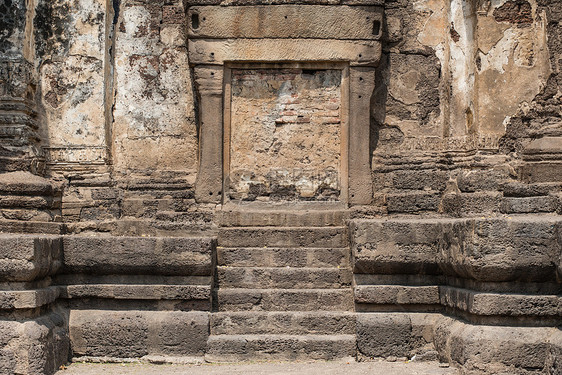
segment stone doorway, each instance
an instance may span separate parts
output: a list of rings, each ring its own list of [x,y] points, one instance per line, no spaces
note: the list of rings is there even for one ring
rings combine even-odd
[[[370,141],[371,99],[374,89],[375,68],[380,60],[383,10],[380,6],[307,5],[297,4],[269,6],[258,5],[220,6],[191,3],[188,12],[188,50],[199,101],[199,168],[195,191],[197,202],[221,203],[252,200],[335,201],[353,205],[371,203],[373,194],[370,167]],[[293,95],[302,99],[296,107],[283,99]]]

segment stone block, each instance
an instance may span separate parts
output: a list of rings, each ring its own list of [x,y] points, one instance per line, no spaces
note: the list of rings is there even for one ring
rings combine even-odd
[[[472,193],[482,191],[492,191],[497,190],[502,183],[510,179],[508,171],[501,169],[493,169],[489,170],[473,170],[458,174],[457,181],[458,187],[461,192]]]
[[[512,218],[468,219],[425,219],[353,220],[351,224],[351,232],[353,259],[353,268],[355,273],[390,274],[442,274],[481,281],[518,281],[537,282],[552,281],[556,279],[557,265],[561,251],[560,238],[561,222],[557,216],[517,216]]]
[[[209,330],[209,314],[204,312],[130,311],[80,310],[72,310],[70,314],[69,329],[74,355],[80,357],[138,358],[149,355],[157,355],[179,357],[200,356],[204,354]]]
[[[0,320],[0,369],[2,374],[11,375],[53,375],[61,366],[67,362],[70,350],[68,333],[64,317],[60,313],[51,312],[36,318],[23,321],[15,321]]]
[[[258,267],[267,267],[273,265],[279,267],[344,267],[349,265],[347,248],[310,248],[306,249],[296,248],[231,248],[217,247],[217,261],[219,266]]]
[[[357,316],[357,346],[360,354],[367,357],[381,357],[385,358],[390,356],[411,358],[414,353],[419,353],[423,352],[423,347],[427,350],[433,350],[432,346],[433,338],[432,329],[434,321],[437,317],[432,314],[400,313],[359,313]]]
[[[190,21],[188,32],[190,38],[228,39],[243,38],[255,39],[266,38],[292,39],[296,38],[339,39],[350,39],[375,40],[380,38],[380,30],[382,26],[382,8],[378,7],[332,6],[283,5],[271,6],[249,6],[240,7],[208,6],[198,6],[190,8],[188,14]],[[378,22],[379,31],[375,33],[374,22]],[[259,18],[264,22],[255,22]]]
[[[359,304],[396,305],[406,305],[410,304],[431,305],[439,303],[439,286],[415,286],[393,285],[357,285],[354,290],[355,302]]]
[[[351,311],[353,308],[353,297],[348,289],[237,289],[221,288],[218,292],[219,311],[315,311],[319,310],[326,311]]]
[[[311,334],[355,334],[355,314],[352,312],[328,312],[322,311],[300,312],[291,311],[289,312],[277,312],[242,311],[238,312],[218,312],[211,315],[211,335],[272,334],[300,335]]]
[[[400,170],[392,173],[392,186],[397,189],[420,190],[442,191],[445,189],[448,178],[448,174],[446,171],[438,170]]]
[[[31,281],[39,279],[55,273],[60,269],[62,262],[62,242],[60,237],[47,235],[0,234],[0,249],[2,249],[3,256],[0,260],[0,280],[5,281]]]
[[[443,359],[460,366],[468,373],[479,375],[494,373],[495,374],[527,374],[531,372],[545,372],[551,348],[548,339],[558,332],[557,328],[492,326],[471,325],[446,317],[440,317],[435,323],[435,344]]]
[[[227,287],[250,288],[257,286],[264,288],[291,288],[296,289],[319,288],[338,288],[351,285],[351,274],[350,270],[333,268],[302,268],[262,267],[225,267],[219,266],[217,270],[218,285],[221,287]]]
[[[67,272],[84,272],[102,274],[135,274],[190,275],[211,275],[212,254],[216,243],[212,238],[198,237],[110,237],[66,236],[64,240],[64,267]]]
[[[526,183],[537,183],[560,182],[562,181],[562,163],[558,162],[543,162],[541,163],[527,163],[522,166],[519,171],[521,180]]]
[[[343,247],[347,245],[346,230],[344,227],[327,227],[321,228],[307,227],[269,227],[265,228],[253,227],[248,228],[222,228],[219,233],[218,242],[219,246],[229,247],[234,246],[261,247],[265,246],[272,247]]]
[[[223,335],[219,336],[211,336],[208,343],[208,349],[205,359],[210,362],[232,362],[252,360],[333,360],[342,359],[349,360],[356,355],[356,344],[354,335]]]
[[[399,193],[388,194],[386,197],[386,202],[388,213],[415,213],[423,211],[437,211],[440,199],[440,193],[431,191],[429,192],[421,192]]]
[[[350,229],[352,245],[353,265],[354,273],[381,274],[440,274],[438,265],[441,255],[440,244],[442,236],[439,229],[443,225],[449,221],[442,219],[421,220],[411,219],[379,220],[352,220]]]
[[[528,197],[506,198],[502,199],[500,210],[503,213],[512,214],[531,213],[554,212],[557,210],[559,203],[557,197],[548,195],[549,196]]]
[[[444,262],[440,267],[448,274],[483,281],[520,281],[535,282],[552,281],[556,278],[555,260],[559,258],[561,252],[560,235],[560,218],[553,216],[518,216],[513,218],[481,219],[475,219],[472,225],[464,228],[449,227],[451,231],[443,234],[444,240],[450,243],[443,248],[444,256]],[[468,231],[463,234],[459,231]]]

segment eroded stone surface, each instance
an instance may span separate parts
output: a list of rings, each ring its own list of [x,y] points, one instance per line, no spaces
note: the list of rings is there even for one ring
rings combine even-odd
[[[338,200],[341,192],[341,111],[341,70],[289,69],[233,69],[231,95],[229,196],[235,200],[250,200],[268,198],[274,200],[300,199],[313,200]]]
[[[0,6],[0,191],[0,231],[0,288],[0,373],[50,374],[67,359],[69,334],[73,352],[84,356],[139,357],[160,362],[207,354],[209,359],[380,357],[447,361],[468,373],[559,374],[562,260],[562,107],[561,103],[562,1],[544,0],[341,0],[120,0],[5,0]],[[221,210],[227,196],[237,208]],[[214,313],[222,328],[212,325]]]

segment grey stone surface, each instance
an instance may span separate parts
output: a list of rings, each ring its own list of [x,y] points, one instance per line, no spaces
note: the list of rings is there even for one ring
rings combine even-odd
[[[70,344],[64,316],[54,311],[37,318],[19,321],[0,320],[0,368],[3,374],[10,375],[27,374],[34,375],[53,374],[66,362],[70,353]]]
[[[267,335],[226,335],[210,336],[208,343],[207,352],[205,356],[206,360],[213,362],[234,362],[245,360],[327,360],[342,358],[353,358],[356,350],[355,335]]]
[[[556,328],[483,326],[470,325],[447,317],[440,317],[435,326],[435,344],[440,354],[441,358],[463,366],[466,371],[475,374],[487,374],[491,373],[506,374],[526,374],[531,371],[555,374],[557,372],[548,372],[555,368],[551,356],[557,349],[555,342],[559,341],[560,330]]]
[[[161,237],[110,237],[88,236],[64,236],[64,264],[66,272],[83,272],[103,274],[135,274],[188,275],[211,275],[211,255],[216,242],[211,238],[199,238],[189,237],[183,238]]]
[[[4,234],[0,233],[0,247],[3,255],[0,261],[0,281],[33,281],[55,273],[61,268],[62,258],[62,242],[60,237],[47,235]]]
[[[218,242],[219,246],[230,247],[261,247],[265,246],[272,247],[345,247],[347,244],[346,231],[346,227],[303,228],[299,227],[276,227],[268,228],[250,227],[244,228],[222,228],[219,234]]]
[[[417,354],[421,357],[426,353],[435,350],[433,343],[433,326],[438,314],[394,313],[359,313],[357,316],[357,347],[360,354],[367,357],[402,357],[411,358]]]
[[[211,334],[216,335],[234,334],[232,335],[249,334],[255,335],[258,334],[286,334],[290,335],[305,334],[355,334],[355,314],[350,312],[326,312],[322,311],[300,312],[280,312],[278,311],[270,312],[244,311],[242,312],[220,312],[211,314]]]
[[[74,356],[124,358],[137,358],[149,355],[178,356],[200,356],[204,354],[208,336],[209,316],[208,312],[152,311],[120,311],[88,310],[72,310],[70,314],[69,329]]]
[[[270,248],[257,247],[231,248],[217,247],[217,259],[218,265],[223,266],[227,265],[241,267],[247,267],[256,266],[266,267],[274,265],[281,267],[344,267],[349,265],[349,250],[346,248]]]

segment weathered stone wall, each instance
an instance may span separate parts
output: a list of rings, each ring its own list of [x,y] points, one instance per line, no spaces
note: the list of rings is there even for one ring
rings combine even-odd
[[[500,212],[503,203],[498,195],[502,185],[519,180],[521,153],[528,142],[539,137],[560,135],[560,110],[558,82],[559,29],[557,3],[516,0],[500,1],[461,1],[429,0],[420,2],[386,1],[383,26],[383,57],[377,71],[372,107],[371,143],[375,212],[434,212],[471,214],[483,210]],[[39,109],[39,138],[30,132],[28,143],[39,139],[49,166],[49,173],[87,182],[79,189],[71,182],[65,198],[68,217],[74,220],[121,217],[121,203],[98,214],[81,215],[80,201],[88,202],[85,207],[110,205],[92,197],[86,186],[118,185],[126,190],[135,184],[161,184],[173,179],[178,187],[193,185],[197,168],[199,147],[195,96],[187,52],[185,5],[181,2],[110,1],[84,0],[77,2],[59,0],[54,2],[38,1],[25,6],[12,1],[9,11],[15,12],[6,24],[5,55],[22,54],[29,63],[32,77],[36,66],[39,76],[37,86],[40,93]],[[476,194],[464,196],[459,208],[449,208],[446,194],[459,192]],[[486,179],[486,184],[463,189],[462,179]],[[286,160],[282,168],[295,169],[294,163]],[[553,211],[550,206],[539,210]]]
[[[317,358],[410,356],[447,361],[473,373],[560,374],[562,159],[562,107],[561,102],[562,4],[561,0],[255,0],[201,0],[6,0],[0,6],[0,265],[0,373],[51,374],[71,356],[131,358],[165,361],[191,356],[220,358]],[[223,167],[230,177],[223,186]],[[227,192],[231,201],[221,206]]]
[[[60,1],[38,1],[35,8],[34,29],[35,48],[37,57],[35,63],[38,67],[40,75],[41,106],[43,118],[43,139],[48,163],[54,168],[67,164],[104,164],[108,158],[106,140],[106,130],[104,96],[106,78],[104,72],[106,40],[106,11],[105,0]]]
[[[341,187],[340,174],[342,160],[341,133],[342,75],[340,70],[267,69],[253,70],[233,69],[230,110],[230,135],[229,198],[233,200],[303,200],[339,200]]]
[[[119,172],[157,170],[179,170],[187,176],[197,167],[197,132],[194,115],[194,100],[191,77],[187,59],[184,10],[181,2],[147,1],[126,0],[119,3],[115,34],[114,51],[115,76],[114,81],[114,118],[112,140],[115,170]]]
[[[558,17],[555,4],[544,5],[533,1],[386,1],[386,32],[383,60],[379,68],[373,108],[374,122],[371,133],[373,156],[372,162],[376,212],[400,212],[407,213],[438,212],[456,215],[475,215],[480,212],[511,213],[519,210],[538,212],[555,211],[558,204],[537,204],[516,208],[502,200],[502,196],[519,197],[512,189],[523,177],[525,167],[521,165],[525,147],[535,138],[560,135],[560,92],[557,85],[558,55],[556,44],[559,38]],[[545,188],[544,196],[557,190]],[[546,168],[543,174],[553,176]]]

